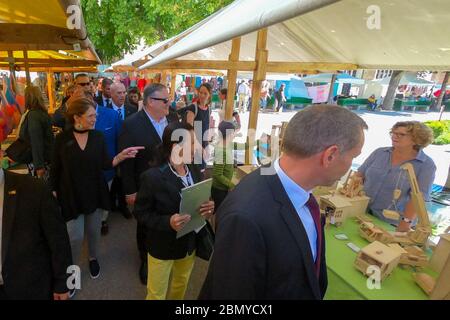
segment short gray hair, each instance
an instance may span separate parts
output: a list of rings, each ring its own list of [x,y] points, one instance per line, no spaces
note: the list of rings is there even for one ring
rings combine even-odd
[[[154,94],[153,93],[165,90],[167,91],[167,87],[164,85],[159,83],[155,83],[145,87],[143,94],[143,103],[146,104],[149,97],[150,97]]]
[[[357,115],[344,107],[323,104],[319,105],[310,106],[299,112],[291,119],[286,129],[282,145],[282,149],[285,153],[304,158],[312,156],[323,151],[332,145],[336,145],[341,153],[353,149],[361,140],[361,131],[368,128],[366,122]]]

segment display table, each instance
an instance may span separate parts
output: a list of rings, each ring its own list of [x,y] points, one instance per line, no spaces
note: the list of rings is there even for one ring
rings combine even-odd
[[[397,267],[390,276],[381,283],[381,289],[376,289],[370,290],[367,286],[367,277],[355,268],[354,264],[357,254],[348,247],[347,243],[351,242],[362,248],[370,243],[359,235],[359,226],[353,217],[345,221],[341,227],[337,228],[332,225],[328,226],[325,230],[327,267],[329,280],[328,288],[325,299],[329,300],[346,299],[394,300],[423,300],[429,298],[414,281],[412,276],[413,270],[409,267]],[[370,215],[373,223],[389,231],[393,231],[395,228]],[[334,235],[344,233],[350,239],[346,240],[337,240]],[[436,274],[427,267],[424,272],[436,277]]]
[[[345,98],[339,98],[337,102],[337,104],[341,106],[352,107],[356,107],[357,110],[359,110],[360,106],[367,106],[369,103],[368,99],[363,99]]]
[[[411,107],[413,111],[417,111],[416,110],[421,108],[428,112],[431,105],[431,101],[423,101],[407,100],[395,99],[394,106],[394,110],[399,111],[404,111],[406,106],[407,107]]]

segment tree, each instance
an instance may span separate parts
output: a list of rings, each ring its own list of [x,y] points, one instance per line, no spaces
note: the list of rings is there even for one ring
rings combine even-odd
[[[382,108],[384,110],[392,110],[394,105],[395,94],[398,86],[399,86],[400,81],[405,71],[401,71],[395,70],[392,75],[390,81],[386,95],[383,101]]]
[[[121,57],[126,53],[131,52],[135,49],[142,39],[149,45],[169,38],[180,33],[225,6],[232,2],[232,0],[210,0],[206,1],[196,0],[97,0],[81,0],[83,13],[89,36],[103,61],[108,62]]]

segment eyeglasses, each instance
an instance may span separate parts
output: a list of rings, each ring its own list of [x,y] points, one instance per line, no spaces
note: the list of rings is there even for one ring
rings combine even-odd
[[[167,98],[160,98],[150,97],[151,99],[159,101],[163,101],[165,103],[163,104],[167,104],[169,101],[169,99]]]
[[[403,138],[410,135],[411,134],[403,133],[395,132],[391,131],[390,133],[391,137],[394,136],[398,138]]]
[[[84,86],[82,87],[87,86],[91,84],[88,82],[86,83],[77,83],[77,85]]]

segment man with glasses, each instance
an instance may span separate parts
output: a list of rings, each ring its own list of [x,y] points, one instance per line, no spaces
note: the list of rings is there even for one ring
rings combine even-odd
[[[162,135],[165,128],[169,122],[176,120],[169,116],[169,93],[167,87],[161,84],[153,84],[145,87],[143,98],[144,108],[123,121],[122,130],[119,139],[119,151],[131,146],[144,146],[145,148],[135,158],[124,161],[120,167],[126,201],[129,206],[133,206],[135,202],[140,180],[140,175],[149,168],[149,163],[153,158],[156,147],[162,142]],[[146,235],[146,226],[138,223],[137,228],[137,241],[140,254],[141,262],[139,273],[142,284],[147,284],[147,262]]]

